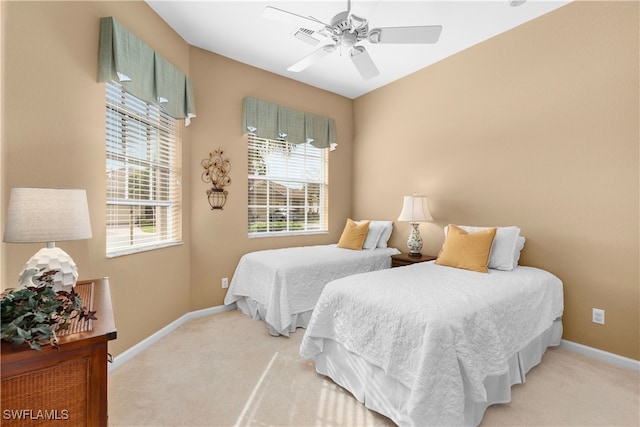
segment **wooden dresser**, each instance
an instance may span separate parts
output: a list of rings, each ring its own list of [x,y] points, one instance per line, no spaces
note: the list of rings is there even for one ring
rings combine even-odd
[[[63,334],[58,333],[59,351],[46,344],[41,352],[24,347],[13,349],[9,343],[2,342],[1,353],[0,424],[4,426],[82,426],[95,427],[108,425],[107,399],[107,377],[108,341],[115,339],[117,334],[113,315],[108,278],[76,283],[76,292],[81,296],[83,305],[96,312],[96,319],[89,323],[79,322]]]

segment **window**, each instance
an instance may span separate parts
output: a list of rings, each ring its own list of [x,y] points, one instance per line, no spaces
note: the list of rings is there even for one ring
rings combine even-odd
[[[182,236],[181,223],[181,193],[180,184],[181,142],[179,121],[166,114],[158,105],[145,102],[126,92],[116,82],[108,82],[106,86],[106,128],[107,220],[107,256],[115,256],[138,252],[181,243]]]
[[[264,139],[250,133],[248,139],[248,229],[250,237],[301,234],[308,234],[328,231],[328,150],[316,148],[308,144],[292,144],[287,142]]]

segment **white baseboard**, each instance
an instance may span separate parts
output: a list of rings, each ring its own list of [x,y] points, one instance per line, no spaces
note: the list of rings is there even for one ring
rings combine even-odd
[[[226,306],[218,306],[187,313],[155,333],[133,346],[114,358],[113,362],[108,365],[108,373],[116,369],[147,348],[190,320],[205,316],[216,314],[231,310],[236,309],[236,303]],[[608,363],[637,371],[640,371],[640,361],[628,358],[608,352],[566,340],[562,340],[560,346],[570,351],[603,361]]]
[[[637,371],[640,371],[640,361],[615,354],[580,344],[565,340],[562,340],[560,346],[570,351],[577,353],[596,359],[615,365]]]
[[[225,306],[218,306],[200,310],[194,311],[187,313],[161,329],[155,333],[136,344],[114,358],[112,363],[108,364],[108,371],[109,373],[116,369],[173,331],[189,321],[197,318],[220,313],[231,310],[236,309],[236,304],[235,303]]]

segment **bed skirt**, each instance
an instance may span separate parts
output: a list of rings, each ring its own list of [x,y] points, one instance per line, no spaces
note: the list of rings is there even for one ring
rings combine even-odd
[[[267,324],[270,335],[275,336],[283,335],[287,336],[291,333],[295,332],[297,328],[306,328],[310,320],[313,310],[309,310],[301,313],[292,314],[288,327],[284,329],[277,328],[270,324],[266,320],[266,309],[263,304],[259,303],[253,299],[248,297],[242,297],[236,301],[237,308],[245,314],[251,317],[255,320],[262,320]]]
[[[420,420],[413,420],[409,417],[406,405],[409,400],[410,390],[405,386],[386,374],[382,369],[368,362],[345,349],[341,344],[329,339],[323,339],[322,352],[316,356],[315,363],[317,372],[330,378],[339,385],[352,393],[354,397],[370,409],[386,416],[399,425],[404,426],[420,425]],[[540,363],[542,356],[548,347],[560,345],[562,334],[562,322],[558,319],[546,330],[508,360],[509,371],[501,375],[487,377],[484,381],[487,397],[487,402],[474,402],[469,398],[465,399],[464,415],[465,425],[476,426],[480,423],[487,407],[493,404],[511,402],[511,385],[525,383],[525,374],[532,368]],[[465,381],[465,396],[467,386]]]

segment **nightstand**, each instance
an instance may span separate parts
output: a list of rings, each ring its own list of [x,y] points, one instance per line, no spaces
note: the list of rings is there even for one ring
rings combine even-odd
[[[397,267],[409,265],[417,263],[435,260],[438,257],[429,255],[424,255],[424,254],[419,257],[410,256],[408,253],[400,253],[402,254],[391,255],[392,261],[391,267]]]

